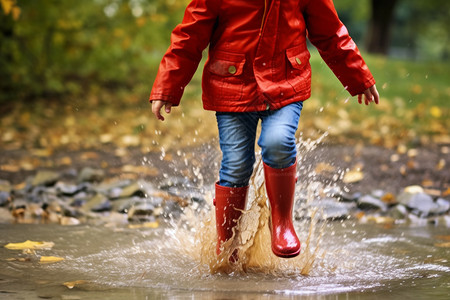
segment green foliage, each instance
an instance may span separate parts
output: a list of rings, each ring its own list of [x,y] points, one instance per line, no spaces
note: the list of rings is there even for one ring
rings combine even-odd
[[[12,15],[0,11],[0,87],[2,91],[0,100],[8,100],[20,97],[57,95],[63,93],[79,94],[95,86],[130,87],[135,86],[137,82],[143,82],[149,86],[163,52],[168,45],[171,30],[181,19],[185,4],[182,0],[167,1],[163,0],[99,0],[91,1],[63,0],[49,0],[47,1],[20,1],[21,16],[15,21]]]

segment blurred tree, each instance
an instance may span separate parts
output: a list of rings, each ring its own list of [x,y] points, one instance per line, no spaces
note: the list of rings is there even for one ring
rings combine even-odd
[[[181,19],[186,0],[94,0],[90,1],[66,0],[28,1],[0,0],[2,4],[0,14],[0,101],[22,98],[55,96],[63,93],[80,94],[92,88],[103,87],[115,88],[119,87],[132,88],[139,81],[144,81],[150,86],[155,67],[161,58],[161,54],[169,44],[170,32]]]
[[[366,47],[369,52],[373,53],[386,54],[388,53],[392,27],[392,21],[394,14],[394,10],[398,2],[397,0],[371,0],[370,4],[371,6],[371,14],[368,31],[367,38],[367,43]]]

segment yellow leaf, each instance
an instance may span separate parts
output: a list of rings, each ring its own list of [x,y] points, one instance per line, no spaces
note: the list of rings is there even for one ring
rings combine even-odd
[[[19,7],[16,6],[12,8],[12,15],[14,20],[16,21],[18,20],[20,16],[21,10]]]
[[[74,288],[75,286],[87,283],[87,281],[83,280],[75,280],[77,281],[65,282],[64,281],[63,285],[70,289]]]
[[[138,224],[132,224],[128,225],[128,228],[132,229],[145,228],[157,228],[159,227],[159,223],[157,222],[144,222],[146,223]]]
[[[437,247],[450,248],[450,242],[446,242],[444,243],[436,243],[433,245]]]
[[[440,118],[442,116],[442,112],[440,108],[436,106],[432,106],[430,109],[430,114],[435,118]]]
[[[28,240],[22,243],[9,243],[3,247],[12,250],[19,250],[30,249],[34,250],[43,249],[50,249],[54,246],[54,242],[36,242]]]
[[[42,256],[40,259],[40,263],[53,263],[58,262],[64,260],[64,258],[51,256]]]
[[[6,15],[8,15],[11,11],[15,3],[15,0],[1,0],[2,7],[5,14]]]
[[[361,181],[364,177],[364,175],[361,171],[357,170],[351,170],[344,175],[343,182],[346,183],[353,183]]]

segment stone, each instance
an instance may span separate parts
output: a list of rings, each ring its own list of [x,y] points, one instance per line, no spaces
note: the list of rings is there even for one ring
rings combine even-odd
[[[370,195],[365,195],[360,198],[357,201],[358,208],[365,210],[369,210],[374,209],[380,210],[384,212],[388,209],[387,205],[381,200]]]
[[[408,216],[408,212],[407,207],[401,204],[399,204],[390,209],[389,214],[392,217],[396,219],[403,219],[407,217]]]
[[[411,186],[409,186],[405,188],[404,188],[403,192],[405,193],[414,194],[420,193],[424,193],[424,189],[421,186],[415,185]]]
[[[145,197],[145,193],[138,182],[133,182],[133,183],[123,188],[120,193],[118,197],[119,198],[125,198],[135,196],[141,197]]]
[[[55,186],[57,194],[60,195],[68,196],[72,196],[80,192],[87,190],[88,185],[83,183],[78,185],[64,183],[62,182],[58,182]]]
[[[438,198],[435,203],[436,204],[436,208],[434,210],[430,211],[435,214],[443,214],[450,210],[450,202],[447,200],[443,198]]]
[[[56,172],[50,171],[39,171],[34,177],[31,182],[31,185],[35,187],[38,186],[49,186],[53,185],[59,180],[60,176],[60,174]]]
[[[0,192],[6,192],[11,193],[12,189],[11,183],[9,181],[5,180],[0,180]]]
[[[0,191],[0,207],[6,206],[12,200],[11,193],[6,191]]]
[[[79,225],[81,222],[77,219],[73,217],[69,217],[65,216],[60,219],[60,224],[64,226],[70,226]]]
[[[108,198],[101,194],[96,194],[96,195],[89,199],[86,203],[82,208],[87,211],[100,212],[109,211],[113,208],[112,207],[111,203]]]
[[[371,197],[372,196],[376,198],[380,199],[385,195],[385,191],[384,191],[380,189],[375,189],[377,190],[373,190],[371,193]]]
[[[105,175],[105,174],[104,170],[100,169],[95,169],[88,167],[82,169],[78,176],[78,181],[79,183],[84,182],[100,182],[104,179]]]
[[[403,196],[403,194],[399,196],[399,200],[400,198],[402,203],[412,210],[415,214],[423,216],[426,216],[432,213],[438,209],[438,205],[434,202],[432,197],[424,193],[415,193],[417,194],[412,194],[408,197]]]

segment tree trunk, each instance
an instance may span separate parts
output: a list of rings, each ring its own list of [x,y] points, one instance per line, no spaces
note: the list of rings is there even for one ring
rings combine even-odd
[[[398,0],[371,0],[371,17],[366,44],[367,51],[371,53],[387,54],[389,49],[391,28],[394,10]]]

